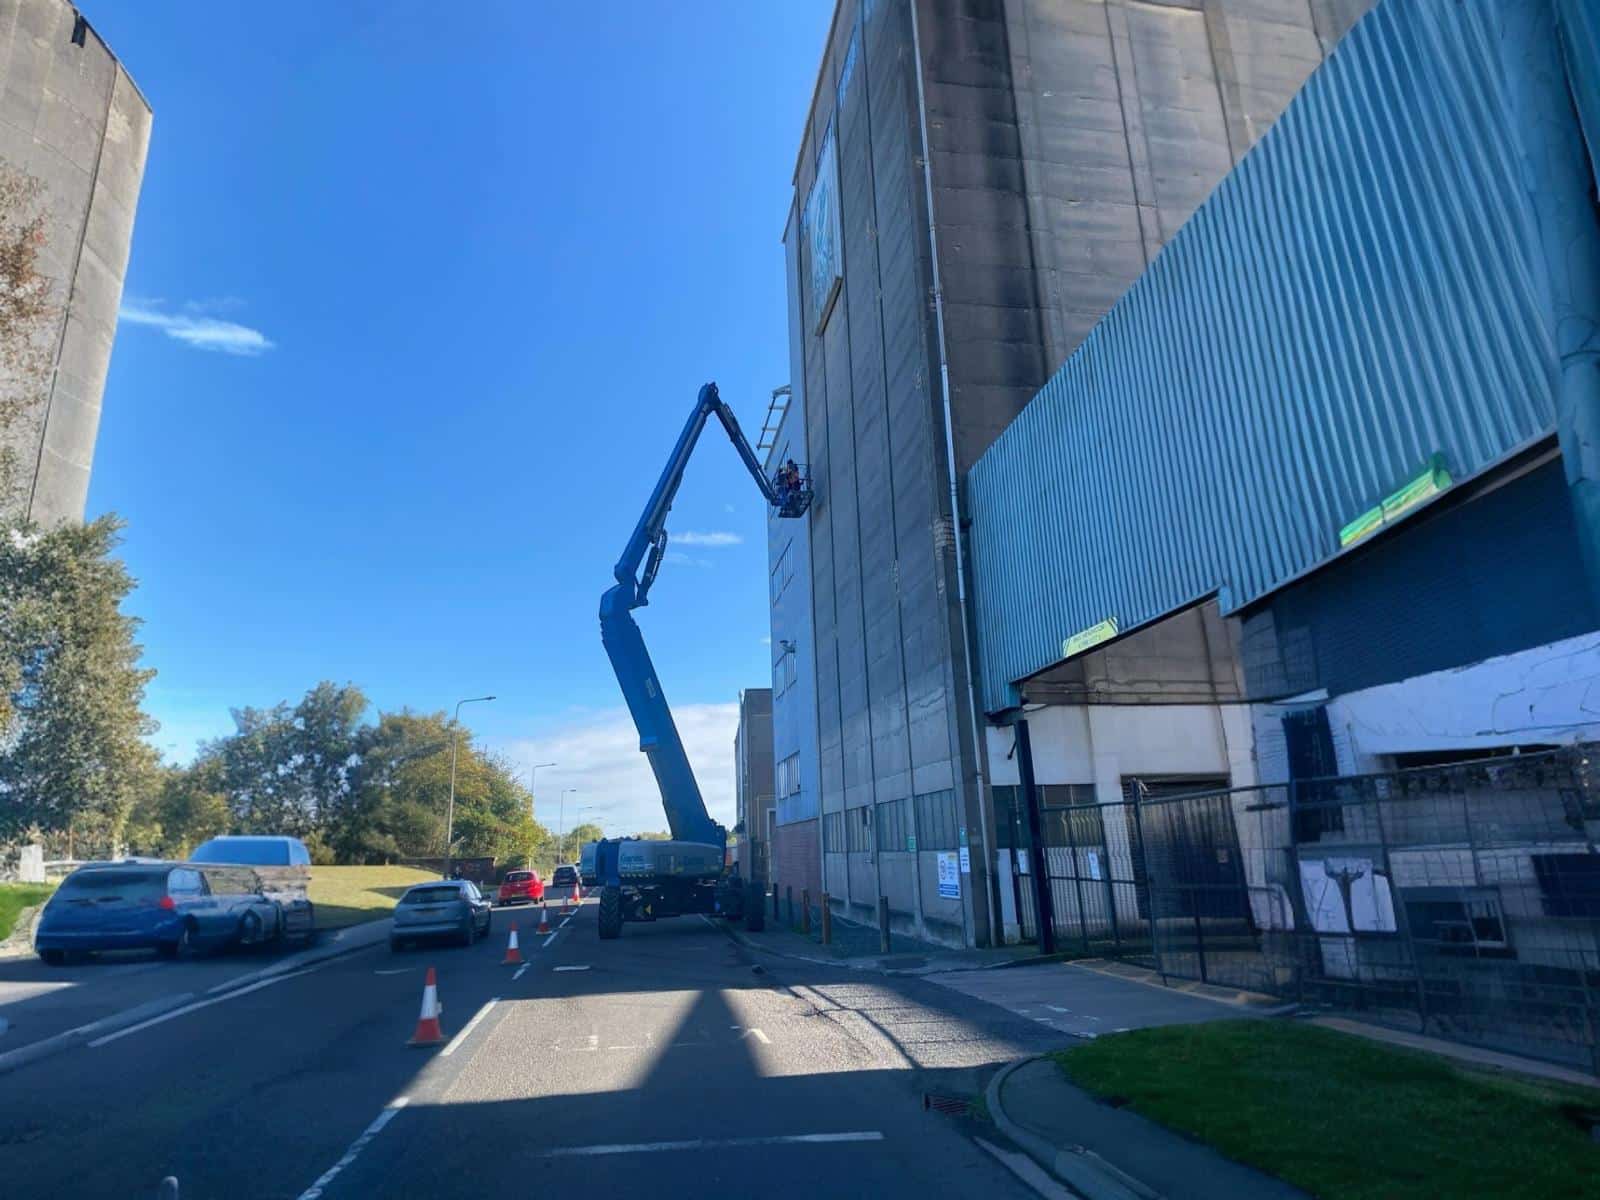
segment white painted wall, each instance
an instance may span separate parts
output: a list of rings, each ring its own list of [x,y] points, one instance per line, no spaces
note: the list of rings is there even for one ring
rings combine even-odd
[[[1533,743],[1563,744],[1600,738],[1600,631],[1458,668],[1429,674],[1341,695],[1329,702],[1328,716],[1340,749],[1340,771],[1362,773],[1387,769],[1380,756],[1433,750],[1482,749]]]
[[[1121,778],[1132,775],[1228,774],[1236,787],[1255,783],[1250,714],[1246,706],[1191,705],[1135,706],[1045,706],[1028,711],[1036,784],[1094,784],[1098,801],[1121,800]],[[1013,746],[1014,733],[1008,727],[987,730],[992,784],[1003,786],[1020,784]]]

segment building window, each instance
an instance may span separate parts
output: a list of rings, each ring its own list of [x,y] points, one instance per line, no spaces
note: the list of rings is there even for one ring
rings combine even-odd
[[[773,667],[773,692],[775,698],[784,694],[796,681],[795,655],[791,652],[785,650]]]
[[[948,789],[920,795],[914,797],[916,849],[923,850],[957,849],[959,845],[959,828],[954,790]]]
[[[872,810],[870,804],[846,810],[844,816],[845,820],[846,848],[849,853],[870,853],[873,847],[871,816]]]
[[[770,572],[770,582],[771,602],[774,607],[784,591],[793,580],[793,567],[790,544],[784,548]]]
[[[906,799],[877,803],[876,808],[877,848],[881,851],[901,851],[912,850],[916,847],[908,817],[908,807]]]
[[[777,795],[781,798],[797,794],[801,791],[799,769],[798,752],[778,762],[776,768],[776,783]]]
[[[1430,943],[1440,952],[1506,954],[1510,949],[1500,899],[1495,891],[1437,888],[1406,889],[1404,896],[1413,937],[1420,943]]]
[[[1549,853],[1530,855],[1541,894],[1543,911],[1548,917],[1600,919],[1600,854],[1584,853]]]
[[[823,850],[830,852],[844,852],[846,845],[844,821],[845,813],[836,811],[824,814],[822,820]]]

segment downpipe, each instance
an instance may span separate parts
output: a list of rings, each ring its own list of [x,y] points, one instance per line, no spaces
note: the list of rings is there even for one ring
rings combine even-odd
[[[998,944],[995,910],[996,867],[989,837],[991,819],[984,767],[985,744],[978,712],[965,579],[966,569],[959,490],[953,435],[953,422],[938,243],[935,218],[926,103],[916,0],[909,0],[913,53],[929,244],[950,509],[956,562],[956,584],[967,707],[973,751],[973,767],[979,802],[979,829],[984,867],[984,901],[989,944]]]

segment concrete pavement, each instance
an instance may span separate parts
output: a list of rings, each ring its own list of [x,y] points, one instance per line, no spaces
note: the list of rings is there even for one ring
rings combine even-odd
[[[528,913],[497,913],[490,942],[397,955],[374,949],[268,976],[16,1072],[0,1094],[0,1189],[23,1180],[37,1193],[125,1199],[153,1194],[161,1177],[175,1174],[190,1197],[482,1196],[504,1189],[650,1189],[656,1195],[758,1192],[776,1197],[851,1194],[1034,1195],[1009,1163],[977,1139],[996,1140],[993,1128],[959,1112],[999,1064],[1061,1043],[1061,1034],[964,994],[927,982],[759,959],[695,918],[626,927],[622,940],[601,943],[590,905],[549,939],[531,936]],[[437,966],[449,1046],[428,1052],[404,1048],[417,1016],[423,969]],[[525,969],[500,967],[509,920],[521,924]],[[924,1109],[927,1094],[953,1099],[954,1116]]]

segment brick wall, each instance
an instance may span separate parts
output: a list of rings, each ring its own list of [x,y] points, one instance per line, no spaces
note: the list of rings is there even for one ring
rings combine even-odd
[[[802,889],[810,889],[815,904],[822,891],[820,864],[818,824],[814,819],[776,827],[772,859],[773,881],[779,888],[794,887],[797,902]]]

